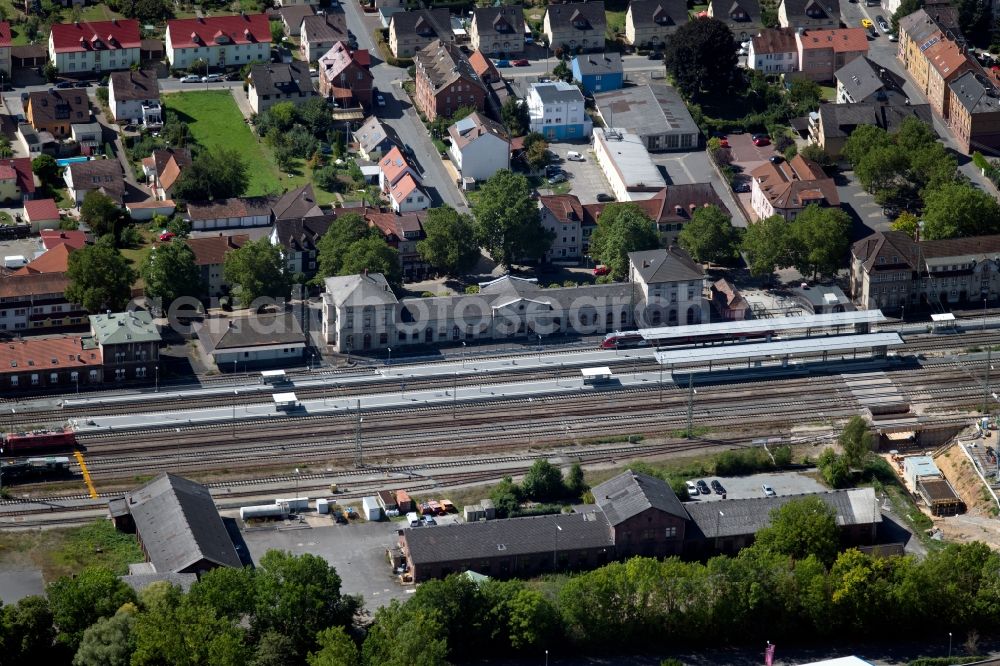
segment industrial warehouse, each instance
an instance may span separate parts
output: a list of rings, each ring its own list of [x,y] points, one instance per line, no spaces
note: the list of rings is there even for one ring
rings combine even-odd
[[[669,485],[661,479],[628,470],[593,488],[595,504],[576,507],[572,513],[484,521],[399,530],[399,545],[414,583],[469,570],[496,578],[529,577],[557,570],[585,570],[632,556],[700,558],[722,552],[732,553],[752,543],[755,533],[769,524],[772,511],[801,495],[726,500],[709,504],[681,503]],[[834,509],[844,544],[873,544],[882,518],[872,487],[814,494]]]

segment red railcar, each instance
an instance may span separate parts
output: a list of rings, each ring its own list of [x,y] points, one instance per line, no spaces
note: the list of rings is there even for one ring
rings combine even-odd
[[[10,456],[53,451],[74,449],[77,444],[75,433],[72,429],[64,429],[60,430],[38,430],[27,432],[10,433],[3,436],[3,455]]]

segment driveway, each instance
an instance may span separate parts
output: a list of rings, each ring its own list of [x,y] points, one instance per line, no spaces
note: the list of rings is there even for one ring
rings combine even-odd
[[[603,174],[589,145],[585,143],[550,143],[549,150],[564,160],[560,165],[567,175],[569,183],[572,188],[570,193],[576,195],[583,204],[596,203],[596,196],[600,193],[611,193],[611,189]],[[574,151],[579,153],[584,157],[584,161],[571,161],[566,158],[568,151]],[[544,192],[544,188],[539,189]]]

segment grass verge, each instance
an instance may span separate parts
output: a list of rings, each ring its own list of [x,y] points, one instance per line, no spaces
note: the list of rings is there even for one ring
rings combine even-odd
[[[82,527],[24,532],[0,533],[0,563],[7,567],[32,566],[41,570],[45,581],[50,582],[61,576],[71,575],[91,566],[103,566],[119,574],[127,573],[129,564],[143,561],[143,556],[134,535],[117,532],[109,521],[100,519]]]

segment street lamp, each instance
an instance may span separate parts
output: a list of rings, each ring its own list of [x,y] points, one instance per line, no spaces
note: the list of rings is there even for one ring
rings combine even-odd
[[[238,398],[238,390],[234,390],[233,410],[232,419],[232,437],[235,438],[236,424],[236,409]]]
[[[391,346],[387,347],[388,353],[387,365],[391,365],[391,356],[392,350]]]
[[[300,471],[299,467],[294,469],[295,479],[295,498],[298,499],[299,495],[299,479]]]
[[[983,314],[982,324],[982,328],[985,332],[986,328],[987,302],[987,296],[988,295],[984,294],[983,301],[984,305]]]
[[[158,392],[158,365],[154,365],[155,381],[155,387],[154,392]]]
[[[463,348],[462,355],[462,365],[463,369],[465,368],[466,360],[466,349],[467,345],[465,341],[461,342]]]
[[[949,644],[948,657],[950,658],[952,655],[952,632],[948,632],[949,640]]]

